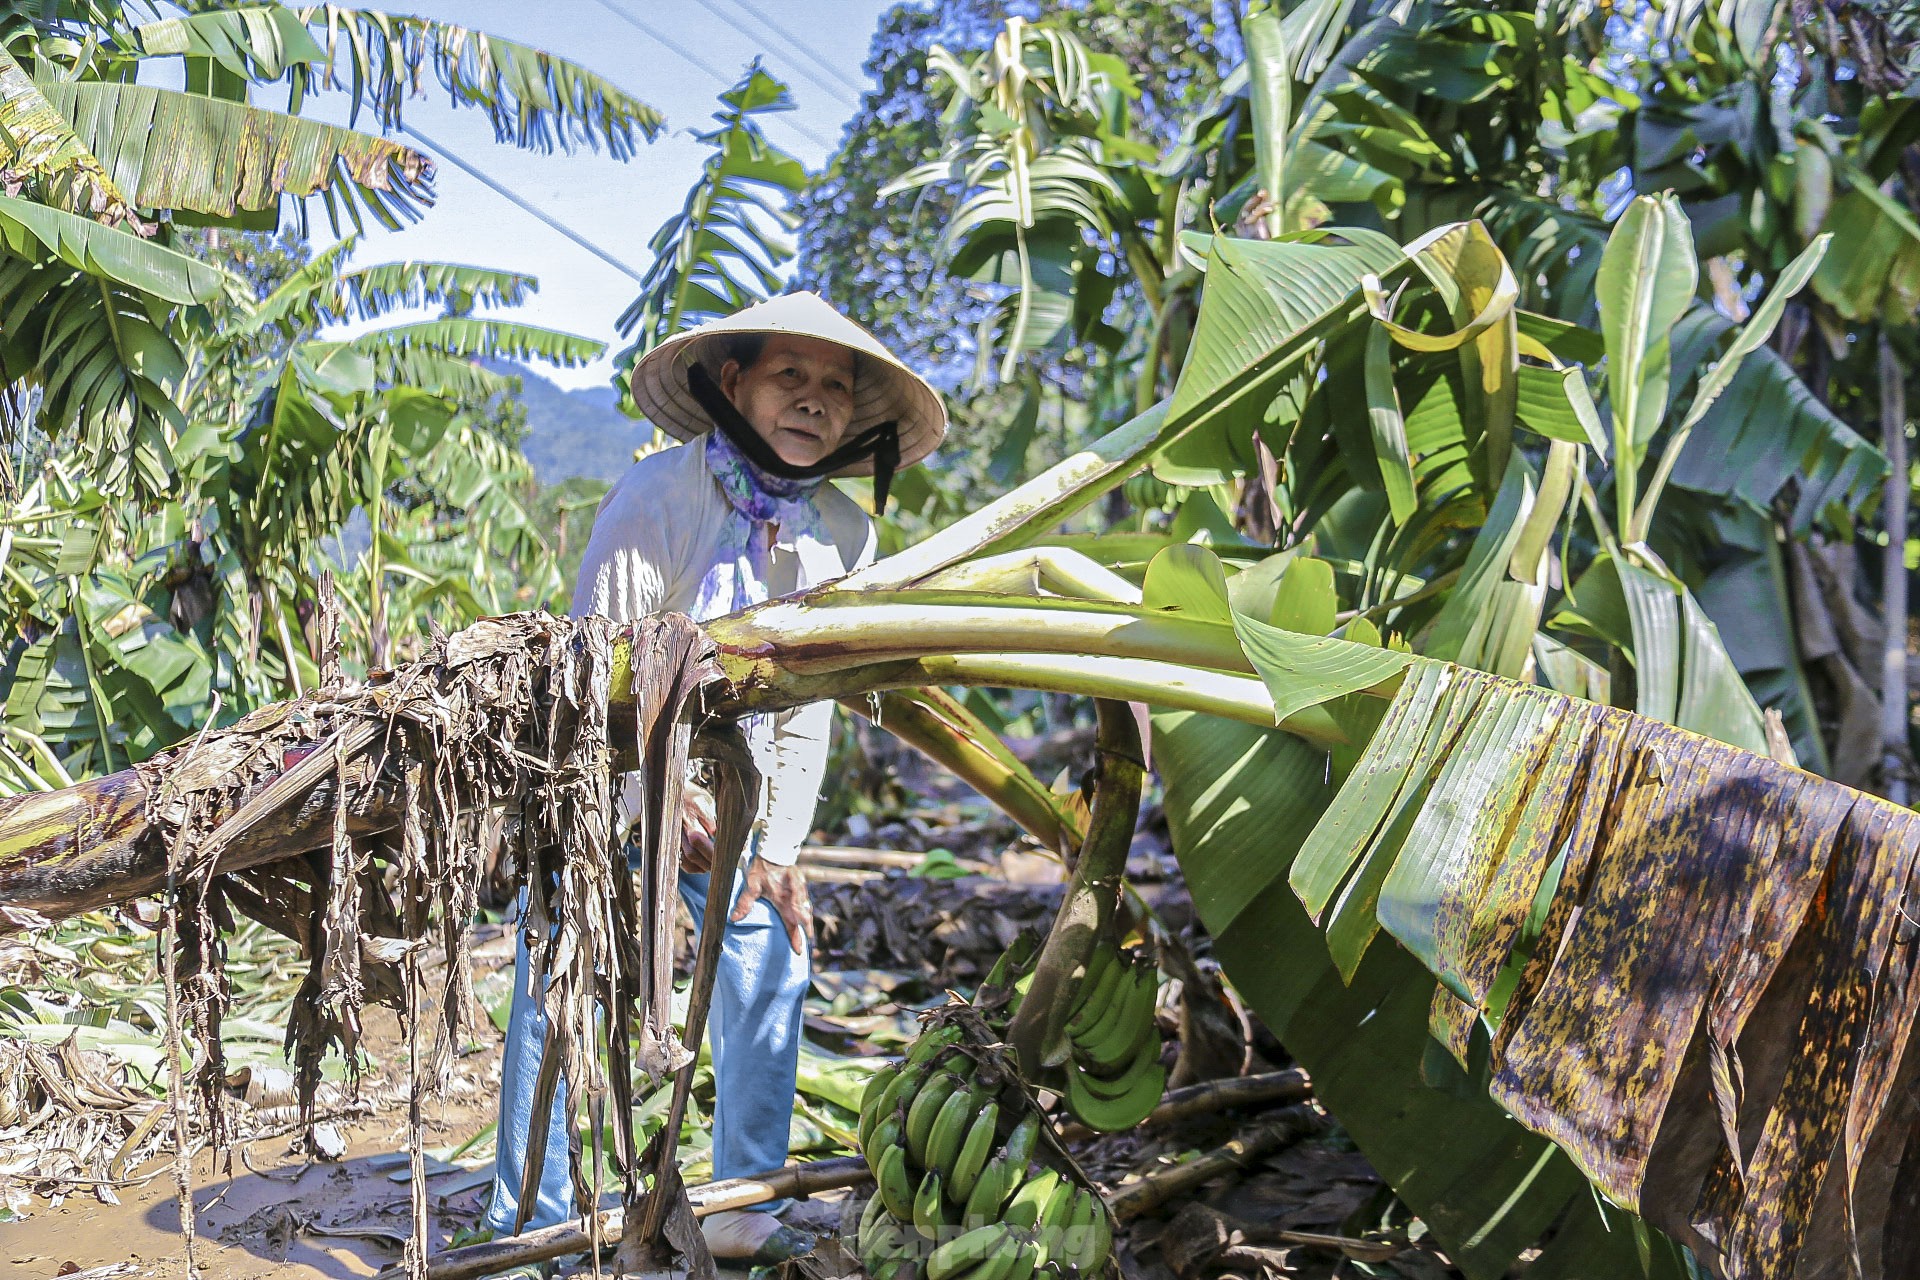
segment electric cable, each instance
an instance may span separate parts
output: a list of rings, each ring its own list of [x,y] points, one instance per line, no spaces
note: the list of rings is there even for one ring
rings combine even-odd
[[[738,7],[744,10],[765,26],[783,38],[798,51],[837,80],[858,97],[864,96],[866,90],[862,85],[850,78],[828,60],[820,55],[806,42],[774,21],[770,16],[745,0],[732,0]]]
[[[598,5],[651,38],[692,65],[729,87],[734,83],[736,78],[728,75],[669,37],[615,4],[610,0],[594,0]],[[832,153],[837,147],[836,143],[820,135],[799,121],[775,115],[772,120],[783,125]]]
[[[643,274],[549,215],[450,150],[410,125],[402,123],[400,129],[464,172],[577,245],[639,283],[646,279]]]
[[[860,101],[840,85],[830,83],[797,61],[788,60],[789,68],[829,95],[849,108],[857,108]],[[764,18],[759,19],[797,52],[817,65],[827,65],[801,42],[787,35]],[[737,23],[738,19],[720,8],[711,0],[695,0],[700,6],[730,25]],[[755,17],[760,17],[750,9],[746,10]]]

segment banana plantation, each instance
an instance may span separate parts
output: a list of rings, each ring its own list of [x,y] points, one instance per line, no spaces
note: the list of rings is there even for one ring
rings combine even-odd
[[[1897,0],[1173,0],[918,0],[860,8],[859,102],[818,165],[772,136],[805,97],[770,46],[691,123],[546,44],[651,5],[530,6],[509,39],[429,16],[236,0],[0,0],[0,1254],[18,1276],[714,1275],[770,1267],[788,1280],[1202,1280],[1296,1276],[1490,1280],[1839,1280],[1920,1275],[1920,817],[1914,815],[1909,410],[1920,352],[1920,14]],[[499,153],[599,154],[638,188],[687,188],[676,212],[625,244],[638,291],[603,339],[527,323],[533,268],[393,259],[383,238],[438,213],[431,109],[488,125]],[[531,369],[602,369],[654,441],[584,491],[535,477]],[[838,3],[731,9],[800,47]],[[781,965],[797,973],[774,1013],[748,988]],[[845,328],[755,321],[804,302]]]

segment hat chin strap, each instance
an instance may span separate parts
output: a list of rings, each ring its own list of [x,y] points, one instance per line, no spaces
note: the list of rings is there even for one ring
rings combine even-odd
[[[703,365],[696,360],[689,364],[687,372],[689,390],[720,431],[758,468],[781,478],[799,480],[823,478],[869,458],[874,461],[873,488],[875,514],[884,514],[894,473],[898,470],[900,453],[897,421],[887,421],[866,430],[815,463],[801,466],[785,461],[736,408]]]

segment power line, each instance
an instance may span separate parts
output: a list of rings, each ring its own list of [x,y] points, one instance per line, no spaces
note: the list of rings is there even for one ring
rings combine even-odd
[[[731,86],[736,80],[648,24],[608,0],[594,0],[600,6],[717,80],[724,86]],[[837,145],[796,120],[774,117],[776,121],[832,153]]]
[[[645,282],[643,274],[549,215],[450,150],[404,122],[399,126],[401,131],[411,136],[493,191],[563,236],[637,282]]]
[[[736,5],[785,40],[801,54],[821,68],[856,95],[856,100],[866,92],[863,86],[850,78],[828,60],[816,53],[808,43],[776,22],[768,15],[745,0],[732,0]],[[704,7],[712,8],[704,0],[700,0]]]
[[[799,63],[789,63],[798,74],[806,77],[806,81],[827,94],[845,106],[854,107],[860,106],[860,99],[847,97],[847,91],[837,84],[828,84]],[[710,0],[692,0],[697,4],[728,25],[733,25],[738,19]],[[785,36],[788,44],[811,61],[821,61],[808,48],[790,36]],[[774,34],[781,35],[779,27],[774,27]],[[829,66],[827,71],[834,71]]]

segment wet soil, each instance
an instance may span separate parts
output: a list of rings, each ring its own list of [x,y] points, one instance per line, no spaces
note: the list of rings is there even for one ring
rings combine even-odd
[[[407,1156],[405,1046],[396,1017],[376,1008],[366,1014],[366,1043],[379,1070],[362,1079],[356,1115],[328,1120],[322,1134],[340,1155],[336,1160],[317,1158],[301,1149],[296,1137],[284,1135],[239,1142],[226,1162],[203,1150],[192,1161],[191,1183],[196,1222],[193,1261],[204,1280],[297,1280],[370,1276],[398,1261],[411,1228]],[[127,1185],[114,1189],[115,1205],[82,1188],[52,1201],[37,1196],[19,1206],[28,1216],[0,1226],[0,1276],[30,1280],[79,1274],[86,1280],[190,1275],[173,1162],[165,1157],[130,1171]],[[427,1150],[455,1147],[494,1122],[502,1038],[490,1025],[480,1046],[459,1059],[446,1096],[429,1101],[424,1112]],[[492,1170],[490,1146],[478,1158],[427,1162],[432,1248],[443,1248],[454,1232],[479,1220]],[[511,953],[494,941],[476,947],[477,976],[511,969]]]

